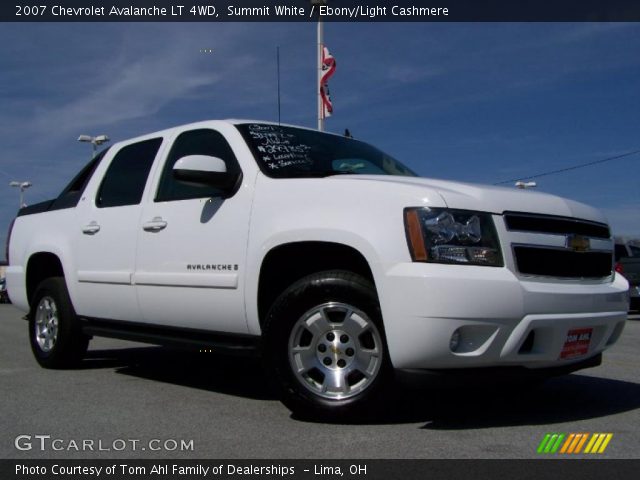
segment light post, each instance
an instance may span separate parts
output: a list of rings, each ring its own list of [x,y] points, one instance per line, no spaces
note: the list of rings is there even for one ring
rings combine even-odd
[[[110,141],[110,138],[106,135],[91,136],[89,135],[81,135],[77,138],[79,142],[85,142],[93,144],[93,157],[96,154],[97,146]]]
[[[22,208],[26,206],[24,202],[24,191],[28,188],[32,186],[32,183],[28,181],[11,181],[8,186],[19,188],[20,194],[19,204],[19,208]]]
[[[537,183],[532,181],[530,182],[517,181],[515,184],[516,187],[520,189],[524,189],[533,188],[537,187]]]

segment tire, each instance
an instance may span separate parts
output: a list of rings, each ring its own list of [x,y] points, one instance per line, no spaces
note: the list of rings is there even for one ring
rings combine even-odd
[[[56,369],[71,368],[79,364],[87,350],[89,341],[89,337],[83,334],[68,293],[64,278],[60,277],[52,277],[41,282],[35,292],[29,317],[29,334],[32,351],[38,363],[45,368]]]
[[[297,416],[328,420],[354,419],[371,413],[373,409],[381,404],[385,384],[390,381],[392,373],[377,294],[371,282],[356,274],[344,271],[325,271],[308,276],[298,281],[282,293],[274,303],[265,320],[263,333],[265,361],[269,376],[283,403]]]

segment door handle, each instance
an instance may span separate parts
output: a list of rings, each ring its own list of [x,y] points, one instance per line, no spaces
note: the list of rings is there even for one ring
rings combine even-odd
[[[99,225],[94,221],[87,225],[85,225],[82,229],[83,234],[93,235],[100,231],[100,225]]]
[[[167,222],[160,217],[154,217],[152,220],[143,224],[143,230],[151,232],[158,232],[162,230],[167,227]]]

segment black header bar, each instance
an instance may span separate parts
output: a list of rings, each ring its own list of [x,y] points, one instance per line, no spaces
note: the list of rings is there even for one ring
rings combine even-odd
[[[316,22],[319,14],[324,21],[341,22],[621,22],[640,22],[640,2],[635,0],[392,0],[157,0],[16,0],[0,4],[0,21],[5,22],[244,22]]]

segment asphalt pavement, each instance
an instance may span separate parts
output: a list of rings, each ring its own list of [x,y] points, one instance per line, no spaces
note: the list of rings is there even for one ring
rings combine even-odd
[[[396,398],[383,415],[357,424],[315,423],[294,418],[269,389],[259,359],[229,358],[207,353],[188,353],[169,349],[107,339],[94,339],[81,369],[56,371],[41,369],[31,355],[23,314],[10,305],[0,305],[0,458],[91,458],[186,458],[342,459],[405,458],[539,458],[536,449],[547,433],[613,433],[611,440],[601,458],[637,458],[640,451],[640,315],[631,316],[619,342],[605,354],[603,366],[552,379],[537,387],[481,381],[471,384],[430,386],[422,389],[398,387]]]

